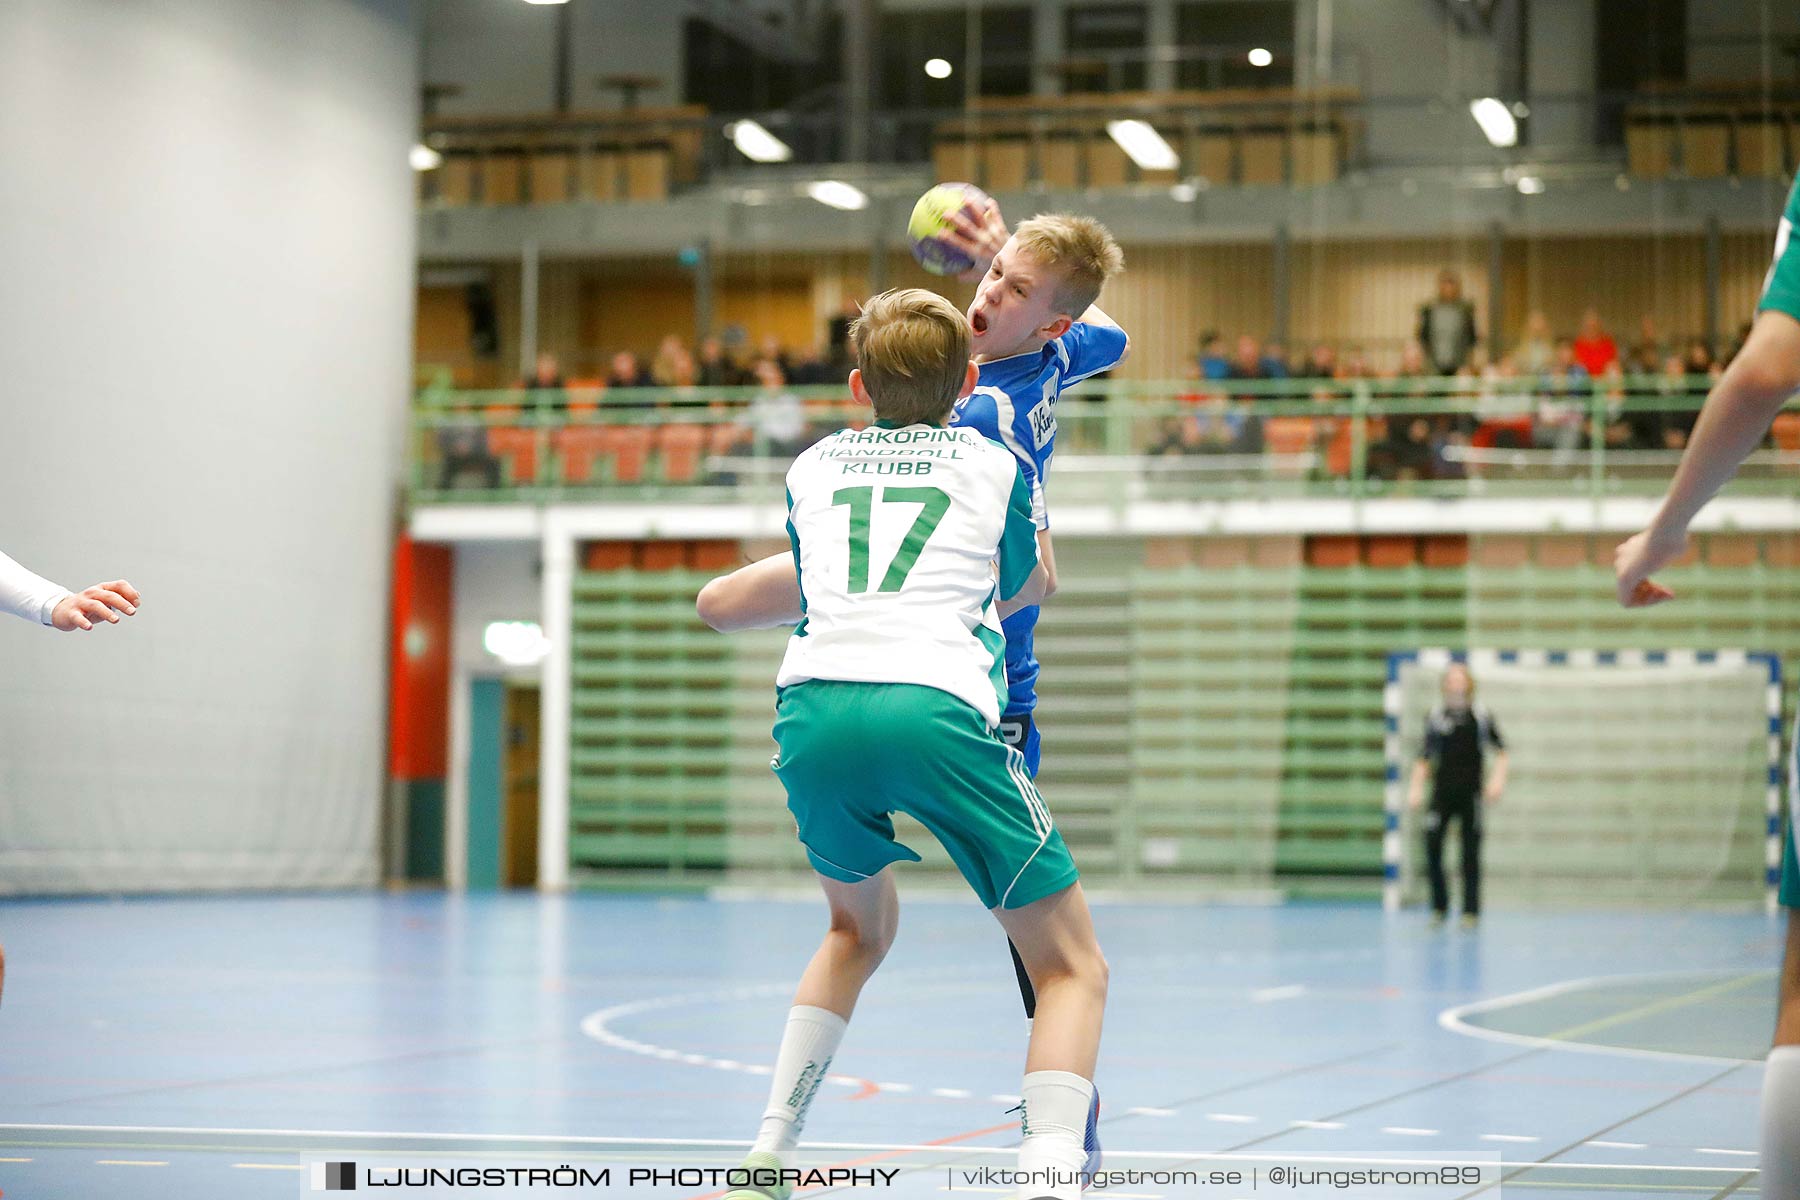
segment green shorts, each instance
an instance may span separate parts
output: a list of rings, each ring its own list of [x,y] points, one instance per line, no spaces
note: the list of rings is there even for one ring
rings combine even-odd
[[[1067,888],[1079,878],[1076,867],[1017,751],[1005,746],[974,707],[944,691],[926,686],[811,680],[780,690],[774,733],[779,752],[774,763],[811,864],[821,875],[844,882],[860,882],[897,861],[919,861],[919,855],[896,841],[890,814],[901,811],[917,819],[940,841],[987,908],[1017,908]]]

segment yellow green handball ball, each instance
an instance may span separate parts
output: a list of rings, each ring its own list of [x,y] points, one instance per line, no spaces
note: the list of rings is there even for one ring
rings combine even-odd
[[[939,183],[923,194],[915,205],[908,226],[908,234],[914,256],[924,269],[936,275],[954,276],[970,270],[974,264],[971,257],[944,236],[954,230],[950,217],[963,208],[971,218],[978,218],[989,200],[988,195],[973,184],[961,182]]]

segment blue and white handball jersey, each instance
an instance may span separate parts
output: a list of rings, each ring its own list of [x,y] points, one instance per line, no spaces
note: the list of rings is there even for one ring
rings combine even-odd
[[[1126,350],[1127,336],[1120,328],[1077,322],[1063,335],[1038,350],[980,364],[978,385],[970,395],[959,402],[949,424],[973,429],[1005,446],[1018,462],[1030,492],[1033,520],[1039,529],[1049,528],[1043,483],[1056,445],[1056,401],[1064,389],[1116,365]],[[1031,713],[1036,704],[1035,683],[1040,669],[1033,652],[1033,636],[1039,609],[1034,606],[1020,610],[1002,622],[1006,640],[1006,671],[1009,695],[1005,715],[1015,717]]]

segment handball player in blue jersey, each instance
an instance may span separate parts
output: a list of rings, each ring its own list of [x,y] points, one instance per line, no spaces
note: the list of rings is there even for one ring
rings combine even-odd
[[[1094,304],[1105,282],[1123,268],[1122,252],[1106,228],[1090,218],[1061,214],[1040,215],[1024,222],[1010,236],[995,204],[989,200],[980,214],[956,213],[952,239],[976,264],[962,279],[976,283],[978,291],[967,309],[979,373],[977,388],[957,405],[950,425],[971,428],[1006,447],[1018,462],[1031,491],[1041,561],[1048,565],[1052,592],[1056,583],[1044,483],[1055,448],[1057,400],[1066,388],[1116,366],[1129,354],[1129,337]],[[999,729],[1003,737],[1022,752],[1034,776],[1040,761],[1040,738],[1033,719],[1039,670],[1032,641],[1039,609],[1030,605],[1004,620],[1009,700]]]

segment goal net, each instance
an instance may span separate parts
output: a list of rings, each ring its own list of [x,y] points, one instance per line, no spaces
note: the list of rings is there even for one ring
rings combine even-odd
[[[1726,904],[1769,899],[1779,851],[1781,691],[1778,660],[1773,655],[1742,652],[1422,651],[1391,655],[1385,699],[1387,777],[1384,900],[1390,908],[1428,900],[1422,814],[1406,805],[1409,781],[1422,748],[1427,715],[1439,698],[1443,672],[1453,660],[1467,663],[1476,682],[1476,700],[1493,716],[1509,758],[1509,781],[1501,801],[1483,806],[1483,902],[1580,900]],[[1443,853],[1453,901],[1459,897],[1459,825]]]

